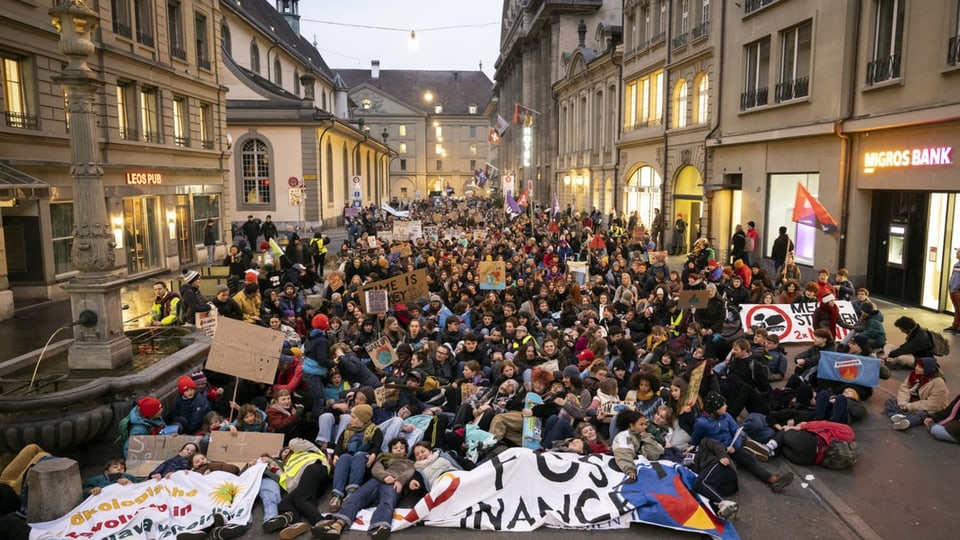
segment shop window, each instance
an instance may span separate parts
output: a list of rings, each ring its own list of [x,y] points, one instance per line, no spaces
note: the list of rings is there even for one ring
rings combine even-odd
[[[819,173],[797,173],[795,174],[772,174],[769,178],[769,185],[766,220],[768,231],[775,231],[782,225],[790,228],[791,224],[785,221],[793,214],[798,182],[803,185],[814,197],[818,197],[819,187]],[[794,222],[791,236],[795,244],[795,260],[797,264],[813,265],[816,241],[819,234],[817,226]],[[769,233],[764,236],[764,248],[763,253],[769,253],[776,235]]]
[[[58,275],[73,271],[71,256],[73,237],[73,229],[74,219],[72,202],[59,202],[50,204],[51,226],[51,231],[54,255],[54,272]]]
[[[673,127],[678,128],[684,128],[687,124],[687,80],[681,79],[675,86],[673,94]]]
[[[182,147],[188,147],[190,144],[188,126],[188,115],[186,98],[179,96],[175,96],[172,103],[174,139],[176,145]]]
[[[628,179],[625,188],[625,200],[623,205],[628,215],[636,211],[642,223],[649,227],[652,223],[654,216],[654,208],[660,208],[660,191],[662,187],[662,178],[656,170],[648,166],[642,166],[633,172]],[[590,185],[590,180],[577,177],[572,180],[576,189],[585,184]],[[600,182],[595,183],[599,186]]]
[[[159,130],[159,93],[157,88],[145,87],[140,90],[140,102],[141,124],[143,131],[143,141],[149,143],[158,143],[162,142]]]
[[[241,178],[244,207],[254,208],[264,205],[269,205],[272,201],[270,166],[272,161],[268,145],[262,140],[255,137],[242,143],[240,154],[241,164]]]
[[[123,245],[127,255],[127,268],[130,275],[156,268],[160,265],[162,238],[159,231],[160,219],[159,205],[156,197],[123,198],[124,226],[124,240]]]
[[[184,30],[183,26],[182,7],[180,0],[173,0],[167,3],[167,16],[169,47],[170,56],[183,61],[187,61],[187,53],[185,47]]]
[[[694,117],[697,124],[706,124],[708,120],[709,88],[709,81],[707,73],[701,72],[696,76],[694,84],[695,92],[693,103],[694,107]]]
[[[127,140],[137,140],[136,124],[134,109],[134,89],[132,84],[127,82],[118,81],[116,90],[118,126],[120,138]]]
[[[213,219],[215,226],[215,238],[219,241],[222,235],[221,224],[222,224],[220,210],[220,194],[201,194],[193,196],[193,237],[198,245],[202,244],[204,227],[207,219]]]
[[[745,58],[744,89],[741,95],[741,110],[745,110],[766,105],[768,97],[768,79],[770,56],[770,38],[767,37],[745,46]]]
[[[903,35],[905,4],[907,0],[874,0],[875,12],[873,49],[872,59],[868,62],[866,72],[866,84],[871,85],[893,79],[898,79],[901,74],[901,55]]]
[[[778,83],[775,89],[777,103],[805,97],[809,94],[809,80],[810,70],[812,22],[809,21],[781,33],[781,70]]]
[[[38,129],[38,118],[34,111],[33,98],[31,85],[32,79],[27,78],[31,72],[30,63],[27,58],[0,50],[0,57],[2,68],[5,123],[8,127],[26,129]]]

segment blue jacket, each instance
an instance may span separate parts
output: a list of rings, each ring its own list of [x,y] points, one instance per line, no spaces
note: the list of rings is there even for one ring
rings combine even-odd
[[[328,343],[325,331],[318,329],[312,329],[308,335],[304,352],[306,356],[303,363],[302,369],[304,373],[316,376],[325,376],[329,370],[334,367],[333,361],[329,359]]]
[[[182,395],[177,399],[174,409],[169,418],[171,424],[181,424],[181,433],[190,435],[199,432],[203,426],[203,418],[206,413],[210,411],[210,405],[204,392],[197,392],[191,400],[184,399]]]
[[[738,429],[738,425],[734,419],[730,414],[726,413],[717,418],[707,414],[701,415],[695,422],[690,444],[694,446],[699,445],[700,441],[705,438],[710,438],[718,441],[725,447],[729,447],[733,441],[733,438]],[[737,441],[732,445],[739,450],[743,443],[743,436],[737,438]]]
[[[162,418],[146,419],[141,414],[138,406],[134,406],[128,415],[129,423],[129,436],[141,435],[157,435],[166,425]],[[129,446],[129,437],[123,443],[123,450],[125,457]]]
[[[379,387],[381,383],[374,373],[364,365],[357,355],[351,352],[348,352],[339,358],[339,370],[343,379],[352,385],[356,385],[374,387]]]

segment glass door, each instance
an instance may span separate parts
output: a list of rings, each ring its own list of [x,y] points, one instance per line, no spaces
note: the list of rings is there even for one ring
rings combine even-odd
[[[189,196],[185,195],[178,195],[176,199],[175,222],[177,241],[179,259],[181,265],[186,265],[193,262],[195,257],[196,251],[192,236],[192,222],[190,207]]]
[[[124,224],[125,237],[124,244],[127,254],[127,270],[130,275],[141,273],[159,266],[160,256],[160,238],[158,216],[158,203],[155,197],[143,197],[139,198],[123,198]]]
[[[947,286],[954,260],[954,247],[960,246],[960,229],[957,225],[954,195],[943,193],[931,193],[929,200],[928,219],[925,244],[923,267],[923,282],[921,296],[921,306],[938,311],[953,311],[947,290]]]

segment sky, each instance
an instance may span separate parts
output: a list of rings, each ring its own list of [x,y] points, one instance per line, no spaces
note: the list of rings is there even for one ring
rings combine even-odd
[[[301,34],[312,42],[316,36],[317,47],[330,68],[360,69],[369,68],[372,60],[380,60],[381,69],[478,70],[482,61],[482,69],[492,81],[499,49],[501,16],[503,0],[300,0]],[[410,31],[416,32],[416,48],[410,48]],[[363,25],[381,28],[359,28],[344,25]],[[462,28],[442,29],[440,28],[467,26]]]

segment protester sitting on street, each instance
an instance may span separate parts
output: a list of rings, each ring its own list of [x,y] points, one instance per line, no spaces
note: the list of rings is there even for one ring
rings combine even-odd
[[[927,417],[940,412],[947,408],[948,402],[948,390],[944,377],[940,372],[936,357],[922,357],[916,361],[914,369],[899,387],[896,398],[890,398],[885,403],[885,412],[890,419],[894,430],[903,430],[922,424]]]
[[[852,330],[843,338],[842,343],[847,344],[856,335],[861,335],[868,339],[871,349],[882,349],[886,344],[886,333],[883,325],[884,321],[884,317],[883,313],[879,311],[873,303],[868,301],[863,303],[860,307],[859,318],[856,324],[850,325],[839,321],[839,325]]]
[[[817,420],[788,425],[776,433],[769,445],[777,454],[781,454],[792,463],[803,466],[821,465],[834,469],[848,468],[855,463],[859,455],[856,445],[854,432],[848,425],[824,420]]]
[[[771,389],[767,374],[768,370],[765,359],[758,355],[753,354],[750,343],[745,338],[739,338],[732,344],[729,365],[720,383],[722,393],[731,405],[730,414],[737,418],[746,407],[748,412],[766,413],[770,410],[769,397]]]
[[[795,369],[793,373],[786,383],[786,387],[795,389],[805,383],[816,387],[816,374],[821,352],[826,351],[835,351],[834,335],[833,331],[823,328],[818,328],[814,333],[814,343],[809,347],[795,356]]]
[[[236,320],[243,320],[243,315],[242,308],[231,296],[229,286],[222,284],[217,286],[217,293],[211,302],[217,310],[220,316]]]
[[[897,348],[888,342],[883,348],[883,353],[878,356],[891,368],[911,368],[915,365],[918,358],[929,357],[933,356],[933,342],[929,332],[923,328],[913,318],[902,316],[894,322],[894,326],[906,335],[906,341]]]
[[[867,411],[861,400],[860,392],[854,386],[847,386],[839,392],[835,393],[827,389],[822,389],[817,392],[813,420],[825,420],[838,423],[847,424],[864,419],[867,415]]]
[[[736,464],[745,468],[752,474],[766,484],[775,493],[781,493],[793,481],[794,475],[790,472],[775,475],[771,473],[757,461],[753,454],[744,449],[744,436],[737,436],[738,426],[733,417],[727,413],[727,406],[723,396],[715,392],[709,392],[704,400],[704,413],[697,419],[691,439],[691,445],[687,451],[698,445],[705,438],[715,439],[723,445]]]
[[[129,445],[129,437],[137,435],[150,435],[171,434],[162,417],[163,407],[161,401],[151,395],[140,399],[121,423],[120,428],[124,454],[126,455]]]
[[[294,407],[291,390],[284,388],[274,390],[273,397],[266,410],[269,431],[284,434],[284,444],[288,444],[290,440],[301,435],[304,408],[302,404]]]
[[[956,443],[960,443],[960,394],[949,403],[947,407],[940,411],[932,414],[928,417],[924,419],[924,423],[930,430],[931,435],[935,438],[942,441]]]
[[[820,304],[814,312],[812,318],[814,328],[817,329],[823,328],[828,330],[833,334],[834,338],[840,337],[838,324],[839,318],[839,309],[836,304],[836,297],[832,294],[826,294],[820,298]]]
[[[231,423],[226,423],[221,426],[221,431],[229,431],[235,434],[240,431],[247,432],[265,432],[269,431],[269,426],[267,420],[267,414],[255,405],[250,403],[241,406],[231,400],[230,405],[231,409],[237,411],[237,418]]]

